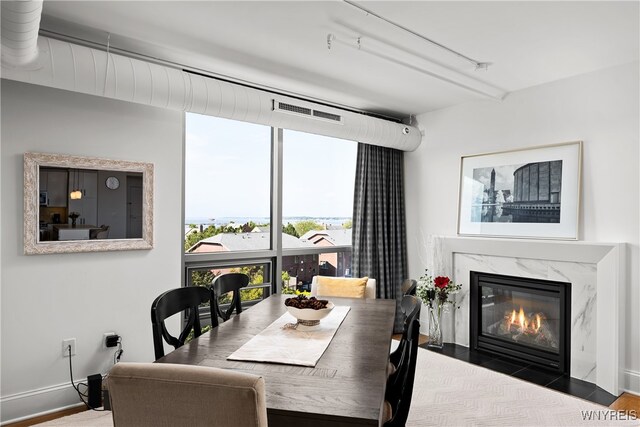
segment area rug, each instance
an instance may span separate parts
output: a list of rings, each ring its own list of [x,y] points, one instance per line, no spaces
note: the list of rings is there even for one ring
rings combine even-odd
[[[419,348],[413,397],[406,427],[459,426],[559,427],[566,426],[640,426],[640,420],[611,420],[615,412],[606,407],[471,364]],[[47,427],[62,426],[79,427],[105,427],[113,425],[110,412],[85,411],[80,413],[47,422],[38,426]],[[397,346],[397,340],[391,346]]]
[[[59,427],[63,426],[68,427],[113,427],[113,422],[112,413],[109,411],[98,411],[89,410],[81,412],[36,425],[40,427]]]
[[[616,413],[606,407],[490,370],[430,351],[419,348],[414,389],[407,427],[446,426],[548,426],[552,427],[567,426],[640,426],[640,420],[611,420]]]

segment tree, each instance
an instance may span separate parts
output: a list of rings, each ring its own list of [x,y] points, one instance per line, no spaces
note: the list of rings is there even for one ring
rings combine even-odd
[[[352,220],[346,220],[342,225],[343,229],[351,229],[353,224]]]
[[[286,271],[282,271],[281,275],[281,279],[284,287],[285,286],[288,284],[288,283],[290,279],[290,274]]]
[[[302,236],[309,231],[314,230],[323,230],[326,228],[321,224],[317,223],[312,220],[306,220],[297,222],[294,226],[298,236]]]
[[[186,236],[184,250],[187,251],[194,245],[198,242],[214,235],[219,234],[219,229],[215,225],[211,225],[201,231],[192,232]]]
[[[290,235],[294,237],[299,238],[300,236],[296,230],[295,226],[290,223],[287,223],[287,225],[282,227],[282,232],[286,234]]]
[[[210,286],[213,280],[217,275],[211,270],[209,271],[196,271],[192,272],[192,285],[197,286],[204,286],[206,287]]]
[[[192,232],[186,236],[184,248],[185,252],[189,250],[193,246],[200,241],[218,234],[225,233],[247,233],[252,231],[257,226],[252,220],[242,225],[237,225],[233,223],[217,227],[214,225],[210,225],[201,231]]]
[[[264,283],[264,267],[261,265],[256,265],[252,266],[244,266],[239,268],[235,268],[230,270],[232,272],[237,272],[245,274],[250,278],[249,285],[258,285]],[[245,289],[240,291],[242,301],[250,301],[264,298],[263,297],[264,288],[258,288],[254,289]]]

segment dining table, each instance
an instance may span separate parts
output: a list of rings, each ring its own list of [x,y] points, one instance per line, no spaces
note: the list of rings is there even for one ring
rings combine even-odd
[[[275,363],[229,360],[229,356],[283,315],[286,311],[285,299],[291,295],[274,294],[161,358],[156,362],[196,365],[227,369],[255,374],[264,377],[268,422],[270,427],[287,426],[311,427],[316,426],[381,426],[389,357],[396,305],[395,300],[376,299],[328,298],[337,306],[350,306],[349,310],[326,349],[314,367]]]

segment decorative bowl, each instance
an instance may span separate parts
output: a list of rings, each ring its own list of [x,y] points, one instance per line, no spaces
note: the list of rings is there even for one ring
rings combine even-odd
[[[298,324],[301,325],[310,327],[318,325],[321,319],[325,318],[332,311],[335,306],[332,302],[329,302],[325,308],[317,310],[309,308],[302,309],[289,306],[286,307],[288,312],[298,320]]]

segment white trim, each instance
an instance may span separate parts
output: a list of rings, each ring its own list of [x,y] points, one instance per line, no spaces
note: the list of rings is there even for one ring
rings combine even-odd
[[[53,409],[44,411],[38,413],[25,416],[17,418],[11,420],[3,421],[0,425],[6,425],[35,418],[38,417],[48,415],[57,412],[81,406],[85,406],[84,403],[80,403],[76,404],[73,404]]]
[[[16,393],[5,396],[0,397],[0,404],[11,401],[16,399],[20,399],[44,393],[46,393],[66,388],[67,387],[71,387],[71,382],[66,382],[60,384],[44,387],[39,388]]]
[[[600,242],[535,240],[519,240],[492,238],[434,236],[435,240],[441,242],[441,248],[430,248],[435,252],[440,251],[444,270],[453,278],[453,258],[456,253],[494,256],[499,257],[518,258],[595,264],[597,269],[596,298],[597,325],[596,384],[611,394],[620,395],[625,389],[626,382],[624,366],[625,343],[624,338],[625,329],[624,293],[625,268],[624,264],[626,243],[604,243]]]
[[[0,425],[3,425],[24,420],[78,406],[85,405],[79,401],[78,395],[69,382],[53,385],[20,392],[0,397],[0,411],[2,418]]]
[[[624,372],[624,391],[628,393],[633,394],[640,397],[640,371],[626,370]]]

